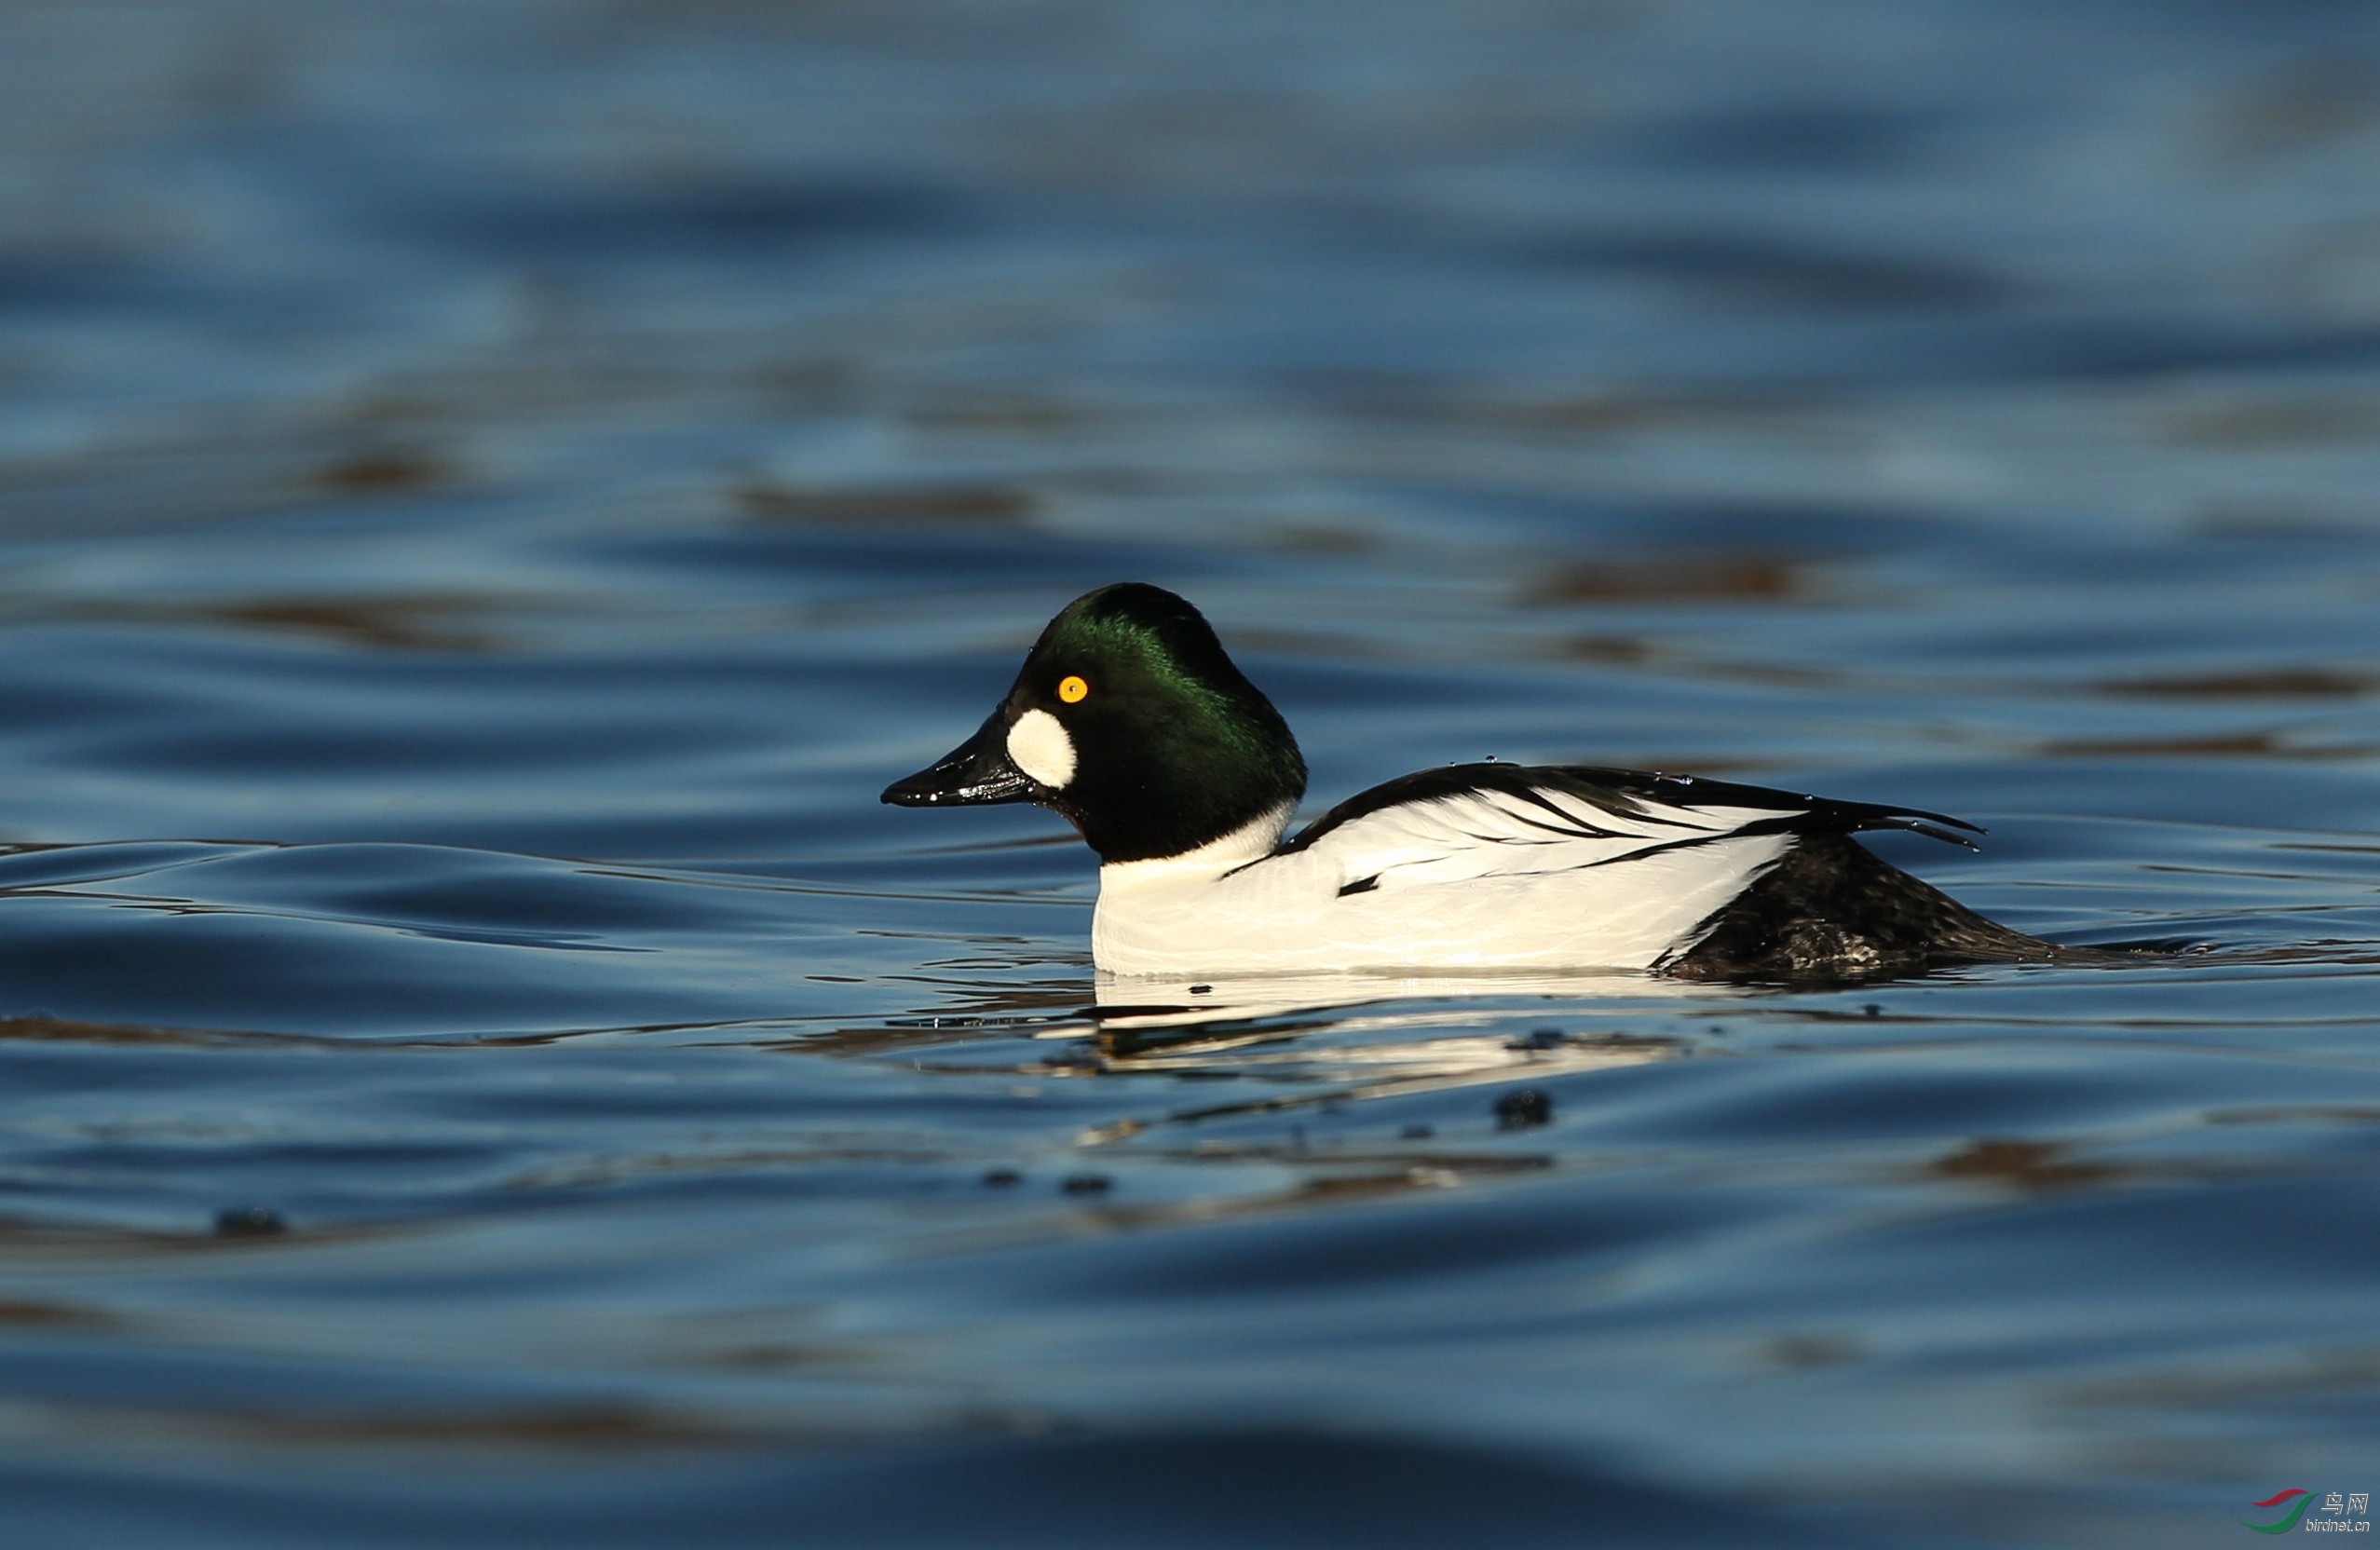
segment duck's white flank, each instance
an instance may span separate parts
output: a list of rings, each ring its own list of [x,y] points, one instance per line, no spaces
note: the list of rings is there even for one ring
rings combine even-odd
[[[1301,848],[1272,854],[1289,813],[1285,808],[1183,856],[1103,866],[1093,935],[1095,961],[1103,972],[1131,975],[1229,971],[1331,972],[1404,966],[1442,968],[1653,967],[1693,945],[1721,908],[1791,850],[1794,836],[1774,832],[1778,809],[1648,804],[1641,814],[1616,813],[1554,788],[1535,791],[1536,800],[1487,789],[1393,805],[1341,823]]]

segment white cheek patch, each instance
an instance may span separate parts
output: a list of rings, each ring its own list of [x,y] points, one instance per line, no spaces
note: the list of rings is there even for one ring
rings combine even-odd
[[[1077,755],[1071,739],[1059,720],[1045,711],[1035,709],[1027,711],[1010,727],[1005,748],[1012,762],[1031,779],[1050,789],[1064,789],[1077,770]]]

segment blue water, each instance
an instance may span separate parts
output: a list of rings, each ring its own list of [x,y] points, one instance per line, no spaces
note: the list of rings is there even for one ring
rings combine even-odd
[[[0,1515],[12,1543],[112,1546],[2233,1544],[2276,1490],[2371,1491],[2380,1411],[2380,26],[2351,4],[1068,5],[102,4],[0,9]],[[2185,940],[2191,952],[2122,967],[1979,968],[1834,992],[1681,986],[1639,976],[1101,988],[1087,958],[1091,858],[1045,813],[885,809],[875,795],[972,730],[1056,606],[1121,578],[1190,595],[1300,732],[1320,807],[1408,768],[1487,755],[1692,770],[1950,811],[1991,827],[1979,854],[1896,835],[1876,847],[2001,920],[2060,941]],[[1522,1090],[1551,1100],[1546,1123],[1500,1124]]]

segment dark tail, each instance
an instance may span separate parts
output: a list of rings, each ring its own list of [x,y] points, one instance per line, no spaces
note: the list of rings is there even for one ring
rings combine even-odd
[[[1668,972],[1688,978],[1845,984],[1911,973],[1931,967],[1971,962],[2056,962],[2124,956],[2107,949],[2068,948],[2024,934],[1975,913],[1928,884],[1894,867],[1843,833],[1806,835],[1782,861],[1725,906],[1695,945],[1663,966]]]

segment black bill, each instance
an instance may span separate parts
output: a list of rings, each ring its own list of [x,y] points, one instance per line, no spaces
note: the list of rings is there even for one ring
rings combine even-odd
[[[902,806],[988,805],[1033,800],[1041,792],[1039,784],[1015,766],[1006,752],[1007,722],[1002,713],[997,711],[972,738],[933,765],[891,784],[880,795],[883,803]]]

